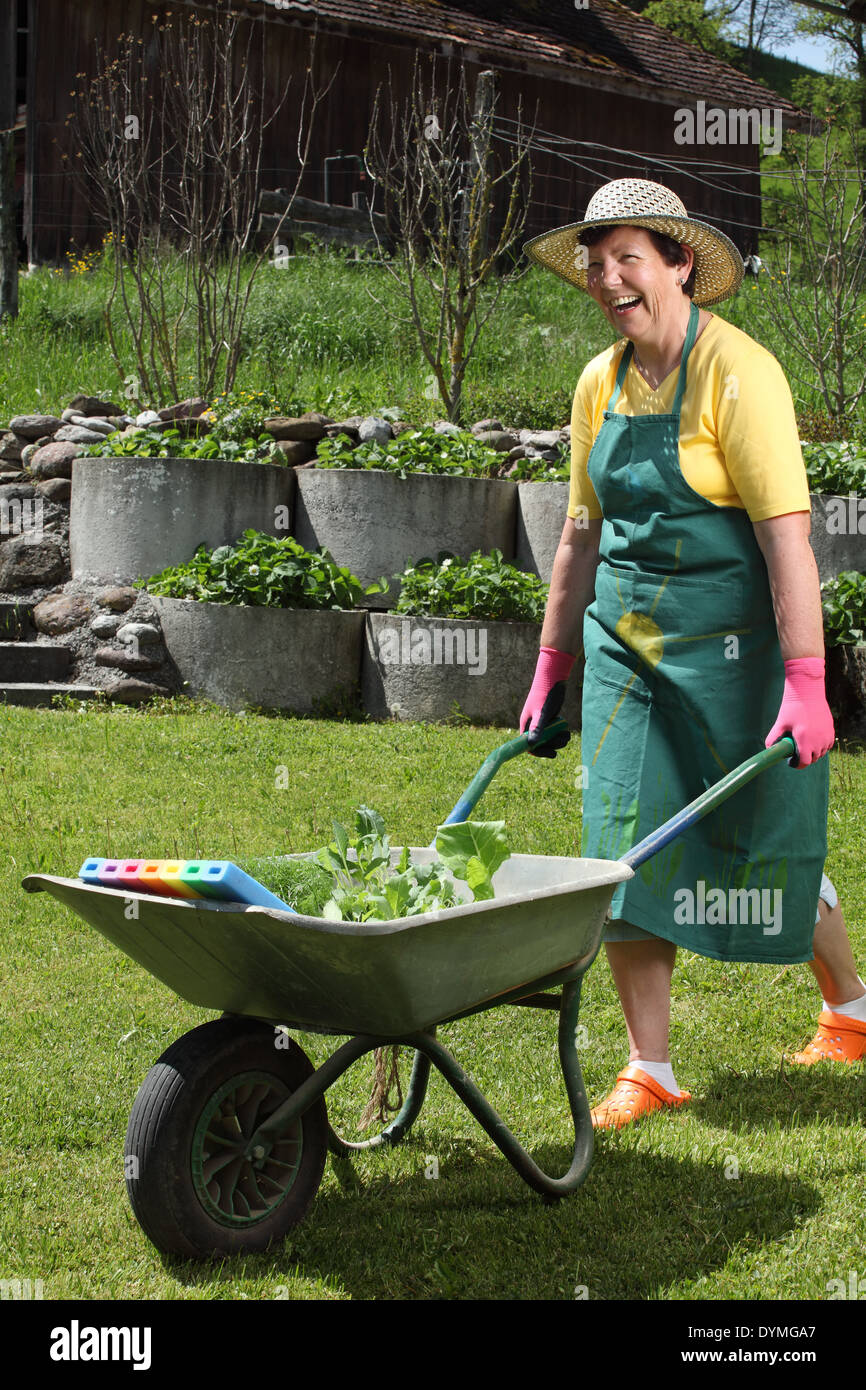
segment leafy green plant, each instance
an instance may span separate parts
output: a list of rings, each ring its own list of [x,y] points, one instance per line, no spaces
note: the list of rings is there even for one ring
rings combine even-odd
[[[264,421],[277,415],[292,416],[302,415],[308,407],[295,399],[287,400],[285,396],[266,390],[252,391],[236,389],[221,394],[214,399],[209,408],[213,423],[213,432],[227,439],[242,440],[249,437],[258,438],[264,431]]]
[[[866,641],[866,574],[855,571],[845,571],[821,585],[825,638],[828,646],[861,644]]]
[[[177,427],[161,430],[145,427],[127,433],[107,436],[104,441],[86,447],[80,454],[85,457],[149,457],[215,459],[228,459],[240,462],[259,462],[282,463],[283,455],[276,447],[274,437],[265,431],[256,437],[248,436],[238,438],[234,429],[213,428],[208,434],[194,437],[184,435]]]
[[[390,839],[380,813],[363,805],[356,810],[354,837],[338,821],[333,822],[334,840],[317,854],[315,861],[332,875],[333,891],[321,913],[328,920],[346,921],[388,920],[435,911],[457,905],[459,899],[446,871],[467,882],[476,900],[493,898],[492,875],[509,855],[504,832],[504,822],[468,822],[439,828],[435,844],[443,858],[426,865],[411,865],[409,848],[404,846],[396,864],[392,868]]]
[[[519,482],[531,481],[538,482],[568,482],[570,478],[570,452],[566,446],[560,446],[558,462],[541,458],[528,458],[517,460],[509,471],[508,475],[509,479]]]
[[[471,433],[462,431],[458,434],[439,434],[431,426],[406,432],[382,445],[372,441],[353,447],[347,435],[324,439],[317,446],[317,468],[376,469],[397,472],[403,479],[410,473],[438,474],[489,477],[494,475],[502,460],[502,456],[477,440]]]
[[[840,495],[866,491],[866,450],[854,443],[843,441],[808,443],[803,445],[803,455],[811,492]]]
[[[457,877],[466,881],[476,901],[495,897],[491,877],[509,855],[503,822],[467,822],[440,826],[435,843],[444,864]]]
[[[169,597],[193,599],[205,602],[291,608],[350,609],[357,607],[363,596],[383,592],[385,581],[376,582],[365,588],[347,568],[336,565],[327,550],[308,552],[292,537],[277,538],[248,528],[234,545],[223,545],[211,551],[204,545],[199,546],[191,560],[181,565],[168,567],[157,575],[136,582],[150,593]]]
[[[406,568],[401,576],[402,587],[395,612],[421,616],[541,622],[549,590],[539,577],[522,570],[504,560],[501,552],[494,548],[487,557],[476,551],[465,561],[441,551],[436,560],[425,558]]]

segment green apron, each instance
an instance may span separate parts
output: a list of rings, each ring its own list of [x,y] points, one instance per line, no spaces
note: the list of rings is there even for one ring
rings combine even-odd
[[[679,465],[680,416],[690,353],[697,335],[698,309],[692,304],[672,414],[627,416],[613,412],[634,348],[628,342],[587,470],[603,514],[595,597],[584,616],[583,763],[583,855],[614,859],[761,747],[781,705],[784,675],[766,567],[745,509],[713,505],[686,483]],[[613,894],[611,916],[714,959],[792,963],[810,959],[826,845],[829,764],[827,757],[798,771],[783,762],[760,775],[643,866]]]

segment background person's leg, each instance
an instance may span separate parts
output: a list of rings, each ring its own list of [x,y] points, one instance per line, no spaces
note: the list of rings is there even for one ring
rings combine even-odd
[[[813,945],[815,959],[809,964],[822,993],[822,1006],[816,1034],[803,1050],[793,1055],[792,1061],[801,1065],[810,1065],[819,1061],[856,1062],[866,1057],[866,985],[858,975],[844,920],[833,885],[825,875],[822,881]]]
[[[866,988],[859,976],[839,903],[832,907],[821,897],[818,905],[819,921],[816,925],[813,944],[814,960],[809,963],[822,994],[825,1004],[832,1009],[841,1004],[866,996]]]

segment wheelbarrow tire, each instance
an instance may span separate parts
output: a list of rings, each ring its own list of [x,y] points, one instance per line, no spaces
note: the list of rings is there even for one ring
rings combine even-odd
[[[261,1252],[280,1240],[303,1219],[321,1183],[328,1145],[328,1123],[324,1096],[315,1101],[276,1142],[266,1157],[256,1162],[242,1156],[246,1138],[314,1072],[308,1057],[295,1042],[261,1021],[229,1016],[201,1025],[177,1040],[155,1063],[138,1092],[130,1117],[125,1148],[126,1185],[133,1212],[147,1236],[162,1253],[193,1258]]]

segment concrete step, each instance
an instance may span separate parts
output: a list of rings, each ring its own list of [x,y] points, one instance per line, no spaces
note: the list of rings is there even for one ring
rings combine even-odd
[[[0,602],[0,639],[7,641],[17,641],[33,635],[32,617],[33,605],[8,601]]]
[[[0,704],[27,706],[49,706],[54,695],[68,695],[81,700],[94,698],[99,692],[96,688],[78,685],[54,683],[13,683],[0,684]]]
[[[22,683],[61,681],[68,675],[72,660],[72,651],[64,646],[53,646],[20,640],[0,642],[0,680],[4,683]]]

